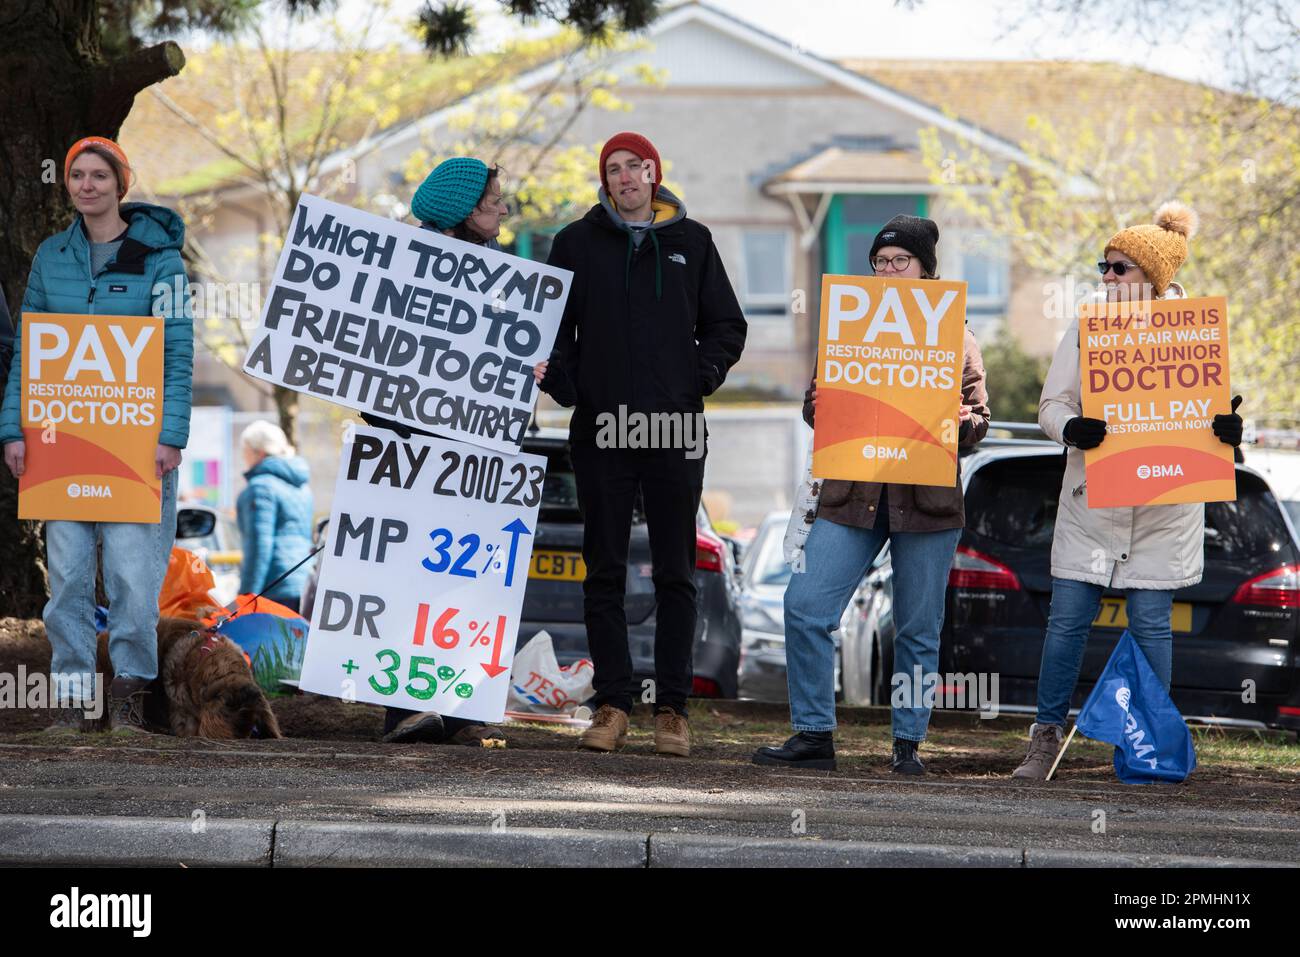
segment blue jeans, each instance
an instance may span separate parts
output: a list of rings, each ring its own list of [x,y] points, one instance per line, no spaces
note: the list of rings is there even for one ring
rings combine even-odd
[[[157,676],[157,625],[159,617],[159,595],[175,536],[177,473],[174,469],[162,481],[161,520],[160,524],[63,521],[48,521],[45,526],[51,597],[42,614],[52,651],[51,674],[56,691],[68,700],[88,702],[95,696],[96,650],[95,614],[96,546],[101,544],[103,577],[109,604],[109,653],[116,675],[151,680]]]
[[[818,517],[805,542],[806,572],[792,575],[784,599],[787,671],[792,724],[795,731],[832,731],[836,726],[834,702],[834,640],[831,635],[855,589],[887,541],[891,548],[893,600],[892,611],[896,627],[893,672],[912,678],[918,665],[925,676],[937,671],[940,633],[944,616],[947,578],[962,529],[890,534],[887,515],[882,508],[873,529],[840,525]],[[926,707],[893,707],[892,714],[893,737],[917,741],[925,739],[931,709]]]
[[[1071,696],[1076,686],[1088,637],[1104,591],[1101,585],[1054,577],[1049,620],[1043,648],[1037,692],[1037,723],[1064,726]],[[1167,691],[1170,685],[1172,660],[1172,638],[1171,621],[1173,592],[1169,590],[1129,589],[1126,593],[1128,629]]]

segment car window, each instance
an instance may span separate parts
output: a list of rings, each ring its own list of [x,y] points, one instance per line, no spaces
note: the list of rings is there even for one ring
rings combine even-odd
[[[535,454],[544,454],[547,458],[546,475],[543,483],[539,519],[543,521],[577,521],[580,517],[575,477],[570,457],[566,449],[549,448],[544,449],[524,449]]]
[[[1237,500],[1233,502],[1213,502],[1206,505],[1205,547],[1207,559],[1240,559],[1264,556],[1291,549],[1292,544],[1277,501],[1263,480],[1253,474],[1237,470]]]
[[[971,476],[965,495],[966,525],[972,532],[998,543],[1022,547],[1050,547],[1055,523],[1064,464],[1060,455],[1004,458],[987,463]]]
[[[785,524],[775,522],[765,526],[761,533],[761,538],[753,545],[754,557],[751,569],[751,581],[753,585],[776,586],[788,585],[792,571],[784,560],[783,544]]]
[[[1285,501],[1281,503],[1288,513],[1293,525],[1300,530],[1300,501]]]

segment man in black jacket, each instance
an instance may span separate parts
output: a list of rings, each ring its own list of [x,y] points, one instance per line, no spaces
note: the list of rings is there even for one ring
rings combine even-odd
[[[635,690],[624,605],[627,558],[633,512],[639,489],[650,537],[657,608],[655,639],[655,746],[658,753],[689,755],[686,701],[692,686],[692,655],[696,621],[696,517],[703,483],[704,447],[639,447],[646,443],[614,431],[610,424],[664,412],[681,425],[676,436],[703,435],[703,398],[716,390],[742,353],[747,326],[708,229],[687,217],[684,204],[663,187],[659,154],[645,136],[622,132],[609,140],[601,151],[599,204],[555,236],[548,264],[572,270],[574,278],[554,351],[541,373],[540,388],[563,405],[575,407],[570,426],[572,457],[584,524],[584,615],[594,670],[596,712],[580,746],[607,752],[622,746]]]

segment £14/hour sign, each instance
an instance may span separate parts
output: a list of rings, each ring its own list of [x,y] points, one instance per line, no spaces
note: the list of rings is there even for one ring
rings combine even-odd
[[[502,719],[545,476],[544,456],[500,453],[448,439],[414,436],[404,441],[388,430],[357,427],[343,449],[328,536],[301,678],[303,690],[347,699],[487,721]]]
[[[159,523],[161,510],[161,482],[155,474],[155,455],[161,426],[163,383],[163,319],[152,317],[26,313],[22,319],[20,416],[26,448],[26,470],[20,481],[18,517],[25,519]]]

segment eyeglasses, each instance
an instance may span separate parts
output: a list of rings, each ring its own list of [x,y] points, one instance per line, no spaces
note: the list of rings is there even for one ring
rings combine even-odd
[[[1123,277],[1129,269],[1141,269],[1137,264],[1123,261],[1116,262],[1098,261],[1097,266],[1100,274],[1103,276],[1112,269],[1117,277]]]
[[[869,260],[874,272],[878,273],[883,272],[887,265],[892,264],[895,271],[901,272],[907,269],[915,257],[910,255],[899,255],[892,257],[879,257]]]

